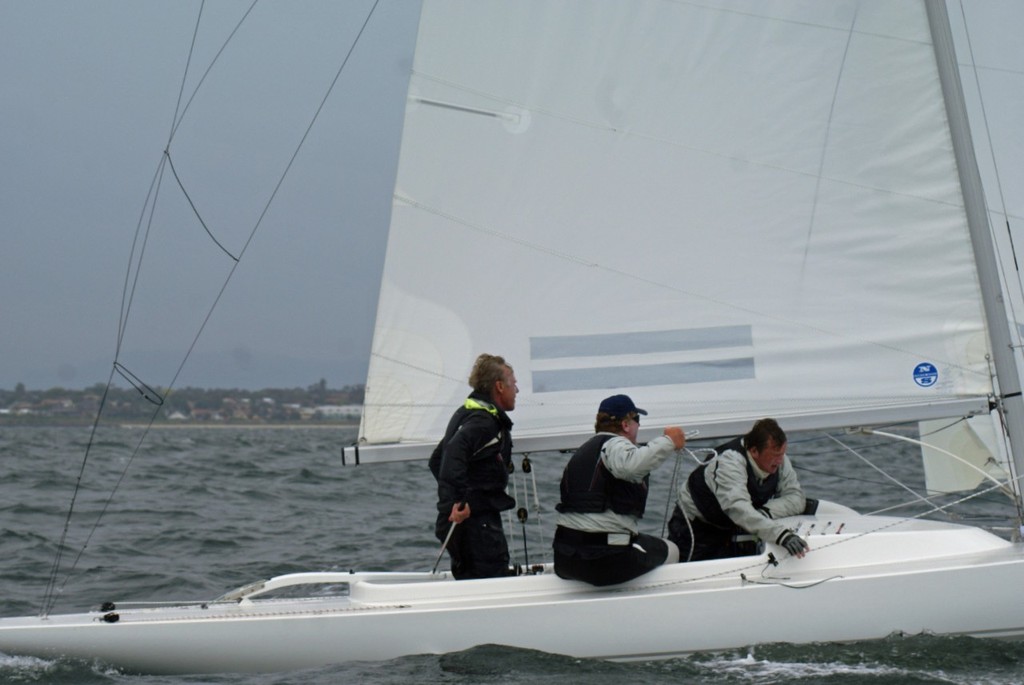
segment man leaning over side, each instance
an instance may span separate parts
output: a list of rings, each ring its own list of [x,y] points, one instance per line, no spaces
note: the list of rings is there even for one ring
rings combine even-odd
[[[795,471],[786,455],[787,437],[775,419],[766,418],[757,421],[748,433],[718,448],[718,454],[695,469],[679,490],[678,501],[669,524],[669,537],[679,548],[682,562],[757,554],[759,541],[768,541],[781,545],[792,555],[803,558],[808,548],[807,543],[777,519],[804,513],[809,503],[816,504],[816,500],[806,500]]]

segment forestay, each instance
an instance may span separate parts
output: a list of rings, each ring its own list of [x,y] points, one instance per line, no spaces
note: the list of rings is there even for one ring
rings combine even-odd
[[[466,376],[478,352],[501,354],[515,367],[521,392],[514,415],[517,447],[572,447],[591,429],[597,403],[611,392],[627,392],[650,413],[649,426],[679,423],[712,435],[738,430],[758,416],[775,416],[789,428],[826,427],[862,421],[931,418],[985,410],[992,387],[985,358],[989,350],[964,208],[925,11],[918,1],[814,3],[758,0],[693,4],[648,0],[629,3],[429,1],[422,8],[360,436],[361,445],[434,442],[467,390]],[[419,445],[407,454],[429,454]]]

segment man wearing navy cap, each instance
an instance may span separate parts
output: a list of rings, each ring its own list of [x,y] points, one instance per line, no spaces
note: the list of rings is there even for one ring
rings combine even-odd
[[[679,549],[673,542],[638,532],[638,521],[643,515],[647,501],[649,473],[685,444],[685,434],[678,425],[665,428],[663,434],[644,446],[636,445],[640,416],[648,414],[645,410],[637,408],[629,396],[618,394],[604,399],[599,406],[595,426],[596,435],[580,446],[566,465],[561,482],[561,502],[556,506],[559,513],[553,546],[555,571],[559,577],[580,580],[599,586],[625,582],[643,574],[664,563],[676,563],[679,559]]]

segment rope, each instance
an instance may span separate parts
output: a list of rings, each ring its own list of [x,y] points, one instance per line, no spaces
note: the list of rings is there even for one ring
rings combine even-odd
[[[542,511],[536,479],[536,471],[530,467],[529,473],[530,473],[533,490],[534,510],[536,517],[538,536],[542,543],[546,538],[541,516]],[[528,454],[524,454],[524,461],[528,459]]]
[[[132,464],[158,415],[163,399],[155,390],[120,364],[119,359],[145,253],[152,227],[165,165],[174,167],[170,163],[170,144],[176,130],[211,68],[255,6],[255,1],[251,4],[212,61],[184,108],[181,104],[205,2],[198,12],[188,59],[183,75],[171,131],[144,203],[134,235],[123,290],[114,362],[92,428],[66,515],[64,525],[43,597],[39,616],[46,617],[70,579]],[[58,586],[57,579],[60,572],[75,506],[115,372],[129,381],[154,408],[147,424],[77,554],[72,562],[63,582]],[[379,0],[370,8],[364,21],[262,210],[240,252],[235,256],[214,240],[234,261],[215,298],[165,391],[169,392],[173,388],[224,294],[243,256],[252,242],[339,79],[378,5]],[[184,187],[179,177],[178,182],[184,193]]]
[[[881,469],[873,463],[862,456],[855,450],[837,439],[834,436],[828,435],[826,437],[835,442],[858,458],[886,478],[911,494],[912,496],[926,504],[930,504],[929,500]]]
[[[871,434],[876,434],[896,440],[903,441],[932,449],[948,456],[976,471],[985,478],[999,485],[1009,485],[1001,483],[982,469],[969,462],[961,457],[946,450],[924,442],[920,440],[916,440],[908,437],[881,431],[877,431],[872,429],[864,429]],[[1007,492],[1008,496],[1011,493]]]

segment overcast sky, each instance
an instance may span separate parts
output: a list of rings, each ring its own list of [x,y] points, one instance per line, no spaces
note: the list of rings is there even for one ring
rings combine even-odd
[[[136,228],[173,123],[200,2],[132,0],[0,0],[0,213],[4,227],[0,266],[0,387],[84,387],[107,379],[117,346],[122,296]],[[324,377],[332,387],[364,381],[398,147],[405,92],[420,3],[388,0],[380,2],[267,214],[242,257],[178,384],[226,387],[306,386]],[[208,75],[177,129],[170,147],[172,164],[211,234],[232,254],[238,257],[373,5],[373,0],[259,2]],[[167,167],[120,356],[125,366],[151,384],[168,385],[234,262],[206,234]],[[251,1],[215,0],[206,3],[184,94],[186,100]]]
[[[324,378],[332,388],[365,381],[405,95],[419,8],[418,0],[381,0],[264,219],[258,220],[375,1],[259,2],[196,92],[201,77],[251,1],[209,0],[206,5],[181,103],[179,99],[200,3],[196,0],[0,0],[0,221],[4,222],[0,258],[0,388],[83,387],[107,380],[118,344],[124,290],[137,228],[166,145],[187,197],[166,167],[118,358],[131,373],[156,386],[169,384],[226,278],[229,283],[176,385],[255,388],[305,386]],[[1024,216],[1022,114],[1024,107],[1024,55],[1018,35],[1024,23],[1024,3],[1014,0],[965,0],[983,85],[1000,94],[985,104],[1003,178],[1003,198],[1011,215]],[[978,157],[987,176],[993,167],[986,143]],[[194,97],[171,138],[174,114]],[[960,24],[959,2],[952,4],[954,27]],[[192,200],[206,228],[188,206]]]

